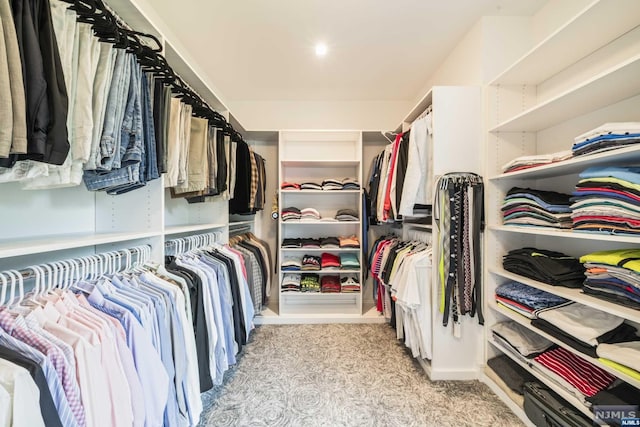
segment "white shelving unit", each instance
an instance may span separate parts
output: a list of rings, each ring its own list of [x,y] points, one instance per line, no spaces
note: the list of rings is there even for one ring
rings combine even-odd
[[[324,179],[333,178],[337,179],[354,178],[362,184],[362,134],[357,131],[281,131],[279,137],[279,182],[289,182],[300,183],[307,181],[321,183]],[[333,321],[336,315],[358,318],[362,317],[362,293],[333,293],[279,292],[279,314],[282,319],[294,318],[312,321]],[[280,210],[292,206],[302,209],[308,207],[318,210],[322,218],[333,218],[339,209],[348,208],[358,211],[358,218],[362,218],[361,190],[281,190],[279,192]],[[284,238],[312,238],[356,235],[362,244],[361,221],[283,221],[279,218],[279,246]],[[293,249],[279,248],[280,262],[287,256],[301,257],[306,253],[319,256],[324,252],[340,255],[342,253],[356,253],[362,267],[363,254],[361,249],[311,249],[299,248]],[[322,275],[332,274],[342,277],[348,275],[355,276],[363,288],[362,269],[356,270],[324,270],[307,272]],[[280,270],[278,278],[279,288],[285,273],[306,273],[304,272],[288,272]]]
[[[478,113],[482,110],[482,89],[477,86],[436,86],[429,90],[406,116],[396,130],[405,132],[409,130],[413,121],[421,115],[430,106],[432,110],[432,126],[433,164],[434,186],[438,176],[453,172],[470,172],[482,174],[482,115]],[[483,345],[482,340],[482,328],[476,317],[462,316],[460,333],[457,337],[452,330],[451,321],[448,327],[443,327],[439,304],[441,299],[439,286],[438,269],[432,268],[430,296],[431,303],[432,345],[432,360],[419,359],[419,362],[431,380],[459,380],[478,379],[481,374],[480,369]],[[418,230],[432,233],[433,259],[437,261],[439,252],[437,227],[433,221],[429,223],[412,223],[410,218],[403,225],[403,236],[406,236],[409,230]]]
[[[640,2],[598,0],[592,2],[534,47],[494,80],[487,89],[488,119],[486,145],[487,188],[486,203],[488,229],[485,248],[485,269],[486,359],[504,352],[587,416],[593,416],[583,401],[560,387],[540,369],[513,356],[491,338],[491,326],[500,321],[513,320],[634,386],[640,387],[639,381],[574,350],[557,339],[530,325],[530,320],[495,303],[495,288],[502,283],[513,280],[616,315],[635,325],[640,325],[640,311],[609,302],[584,294],[580,290],[548,285],[505,271],[502,267],[502,258],[509,250],[526,247],[557,250],[576,257],[598,250],[639,247],[640,237],[585,233],[547,228],[503,226],[500,208],[507,190],[515,186],[570,193],[575,187],[580,172],[592,166],[637,164],[640,159],[640,149],[634,146],[510,173],[502,173],[501,166],[517,156],[550,153],[570,149],[575,136],[607,122],[639,121],[640,85],[637,77],[640,70]],[[522,411],[521,402],[511,398],[508,393],[499,393],[525,422],[529,422]],[[595,22],[620,22],[619,27],[593,32]],[[494,390],[500,387],[487,367],[490,374],[482,377]]]

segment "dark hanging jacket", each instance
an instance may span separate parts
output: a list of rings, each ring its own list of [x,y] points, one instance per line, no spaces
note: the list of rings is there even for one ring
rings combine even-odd
[[[11,0],[12,8],[22,62],[26,97],[28,143],[27,154],[23,156],[12,156],[8,161],[10,167],[19,159],[30,159],[58,165],[64,162],[70,149],[66,124],[68,112],[68,99],[58,47],[52,21],[49,0]]]

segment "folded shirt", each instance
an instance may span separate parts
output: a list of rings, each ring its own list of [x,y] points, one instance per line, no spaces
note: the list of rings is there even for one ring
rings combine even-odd
[[[511,390],[520,395],[524,395],[524,385],[526,382],[535,381],[535,377],[530,373],[508,357],[507,355],[502,354],[488,360],[487,364],[497,375]]]
[[[322,269],[339,269],[341,265],[340,258],[336,255],[329,253],[322,253],[321,258],[321,265]]]
[[[509,162],[502,166],[503,172],[512,172],[523,169],[534,167],[566,160],[572,157],[572,153],[571,150],[565,150],[554,153],[521,156]]]
[[[304,271],[315,270],[320,270],[321,268],[321,258],[317,256],[311,255],[304,255],[303,259],[302,260],[302,265],[301,269]]]
[[[313,182],[305,182],[300,185],[300,186],[301,189],[306,190],[322,190],[322,186],[320,184]]]
[[[318,274],[310,273],[303,273],[301,279],[301,292],[320,292],[320,279]]]
[[[527,248],[517,249],[509,251],[503,258],[503,267],[508,271],[545,283],[556,286],[561,286],[573,288],[581,288],[585,278],[583,265],[576,259],[560,252],[528,247]]]
[[[491,328],[493,333],[501,337],[513,347],[522,355],[526,357],[533,357],[552,347],[554,343],[528,329],[514,321],[507,321],[496,324]]]
[[[616,378],[602,369],[583,359],[560,347],[555,349],[549,350],[536,357],[535,360],[546,368],[558,375],[580,391],[584,395],[589,397],[608,387]]]
[[[636,405],[640,402],[640,390],[624,382],[601,391],[593,396],[586,399],[592,406],[592,412],[596,406],[601,406],[605,405],[609,406]],[[610,418],[602,419],[600,420],[610,425],[620,425],[621,421],[619,417],[615,416]],[[611,411],[610,414],[616,413],[615,411]]]
[[[321,248],[325,249],[327,248],[336,249],[334,248],[339,248],[339,242],[338,238],[334,237],[327,237],[321,239],[320,244]]]
[[[301,246],[303,248],[311,248],[316,249],[320,248],[320,239],[308,238],[304,238],[300,240],[302,241]]]
[[[352,236],[340,236],[339,239],[339,247],[342,248],[359,248],[360,246],[358,237],[354,235],[350,235]]]
[[[594,346],[599,344],[598,338],[608,332],[612,331],[623,323],[624,319],[609,313],[575,302],[537,312],[537,317],[546,321],[579,340],[589,345]]]
[[[281,185],[281,189],[286,190],[299,190],[301,186],[299,184],[295,183],[287,182],[283,182]]]
[[[632,341],[628,342],[623,342],[611,344],[605,343],[598,344],[596,351],[598,357],[605,358],[630,368],[636,371],[640,372],[640,341]]]
[[[289,291],[299,291],[300,287],[301,275],[297,274],[288,273],[283,275],[283,280],[281,286],[282,290],[286,292]]]
[[[285,258],[281,264],[281,269],[284,271],[295,271],[300,270],[302,265],[301,263],[301,259],[298,257],[285,257]]]
[[[340,293],[341,291],[340,279],[338,276],[328,275],[324,275],[321,280],[321,292],[326,293]]]
[[[335,218],[340,221],[358,221],[358,212],[352,209],[341,209],[337,211]]]
[[[301,248],[302,244],[301,239],[295,238],[285,238],[282,243],[282,247],[285,248]]]
[[[500,297],[509,299],[523,305],[532,310],[535,310],[552,307],[568,302],[569,301],[554,294],[549,293],[515,281],[511,281],[500,285],[496,288],[496,294]]]
[[[360,266],[357,255],[352,253],[342,253],[344,254],[340,254],[340,260],[341,268],[344,269],[358,269],[361,267]]]
[[[360,291],[360,285],[356,278],[351,276],[341,277],[341,290],[343,293],[358,292]]]

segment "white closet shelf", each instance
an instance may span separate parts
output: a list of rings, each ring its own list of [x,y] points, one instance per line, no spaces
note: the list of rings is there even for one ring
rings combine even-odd
[[[234,226],[246,225],[250,225],[254,224],[255,221],[253,220],[248,220],[244,221],[233,221],[229,223],[229,227]]]
[[[179,226],[171,226],[165,227],[164,235],[170,235],[200,231],[208,230],[213,229],[223,228],[227,226],[226,224],[218,223],[209,223],[205,224],[199,224]]]
[[[360,248],[287,248],[283,247],[280,249],[284,252],[340,252],[360,252]]]
[[[359,166],[360,162],[359,160],[305,160],[302,159],[298,160],[280,160],[282,166],[295,167],[319,167],[323,168],[338,167]]]
[[[492,132],[533,132],[548,128],[568,120],[631,97],[640,93],[640,55],[637,55],[555,96],[501,123],[489,131]]]
[[[490,268],[490,272],[501,277],[519,282],[537,289],[545,291],[564,298],[573,301],[595,308],[634,322],[640,323],[640,310],[637,310],[617,304],[582,293],[580,289],[561,287],[563,286],[554,286],[527,278],[498,268]]]
[[[492,301],[490,305],[492,309],[514,321],[525,327],[533,332],[562,347],[568,351],[600,368],[614,376],[623,380],[636,388],[640,388],[640,381],[632,377],[614,369],[602,363],[596,358],[591,357],[574,349],[555,337],[531,325],[530,321],[531,320],[523,316],[506,308],[502,308]]]
[[[597,0],[592,2],[582,10],[572,19],[548,36],[492,81],[489,85],[537,84],[545,80],[632,29],[637,25],[637,16],[640,16],[640,3],[636,0]],[[603,22],[615,22],[615,25],[603,25]]]
[[[321,296],[339,299],[347,299],[359,296],[361,292],[341,293],[343,292],[337,293],[333,293],[311,292],[281,292],[281,295],[284,296],[305,297],[321,297]]]
[[[61,236],[54,235],[46,237],[42,237],[31,239],[8,240],[0,243],[0,258],[6,258],[61,250],[99,245],[141,239],[160,236],[160,232],[124,232],[120,233],[101,233],[79,234],[65,234]]]
[[[361,190],[307,190],[309,189],[301,190],[284,190],[284,189],[280,191],[283,194],[323,194],[327,195],[350,194],[359,194]]]
[[[292,224],[301,225],[350,225],[348,224],[355,225],[360,224],[360,221],[309,221],[292,220],[288,221],[282,221],[282,225],[288,225]]]
[[[329,274],[360,274],[360,269],[351,269],[337,270],[325,269],[323,270],[292,270],[294,271],[281,270],[281,274],[299,274],[308,273]]]
[[[562,238],[579,239],[589,241],[600,241],[626,243],[638,243],[638,236],[628,235],[618,235],[603,233],[594,233],[578,232],[570,230],[558,230],[550,228],[540,227],[533,227],[505,225],[490,225],[488,229],[495,231],[522,234],[529,234],[535,236],[546,236]]]
[[[546,165],[498,175],[488,178],[493,181],[516,179],[538,179],[562,176],[579,173],[592,166],[624,164],[631,164],[640,162],[640,144],[630,146],[592,155],[579,156],[571,159]]]
[[[576,396],[558,385],[554,380],[550,378],[541,371],[532,367],[531,364],[526,363],[510,353],[510,352],[501,345],[492,339],[489,339],[489,343],[515,362],[533,375],[544,384],[586,416],[591,419],[593,415],[588,407],[586,406],[584,401],[582,401]]]

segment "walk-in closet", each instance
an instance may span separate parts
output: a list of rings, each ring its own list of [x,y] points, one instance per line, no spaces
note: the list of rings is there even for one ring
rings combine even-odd
[[[379,426],[640,426],[640,0],[606,0],[312,1],[0,0],[0,427]]]

